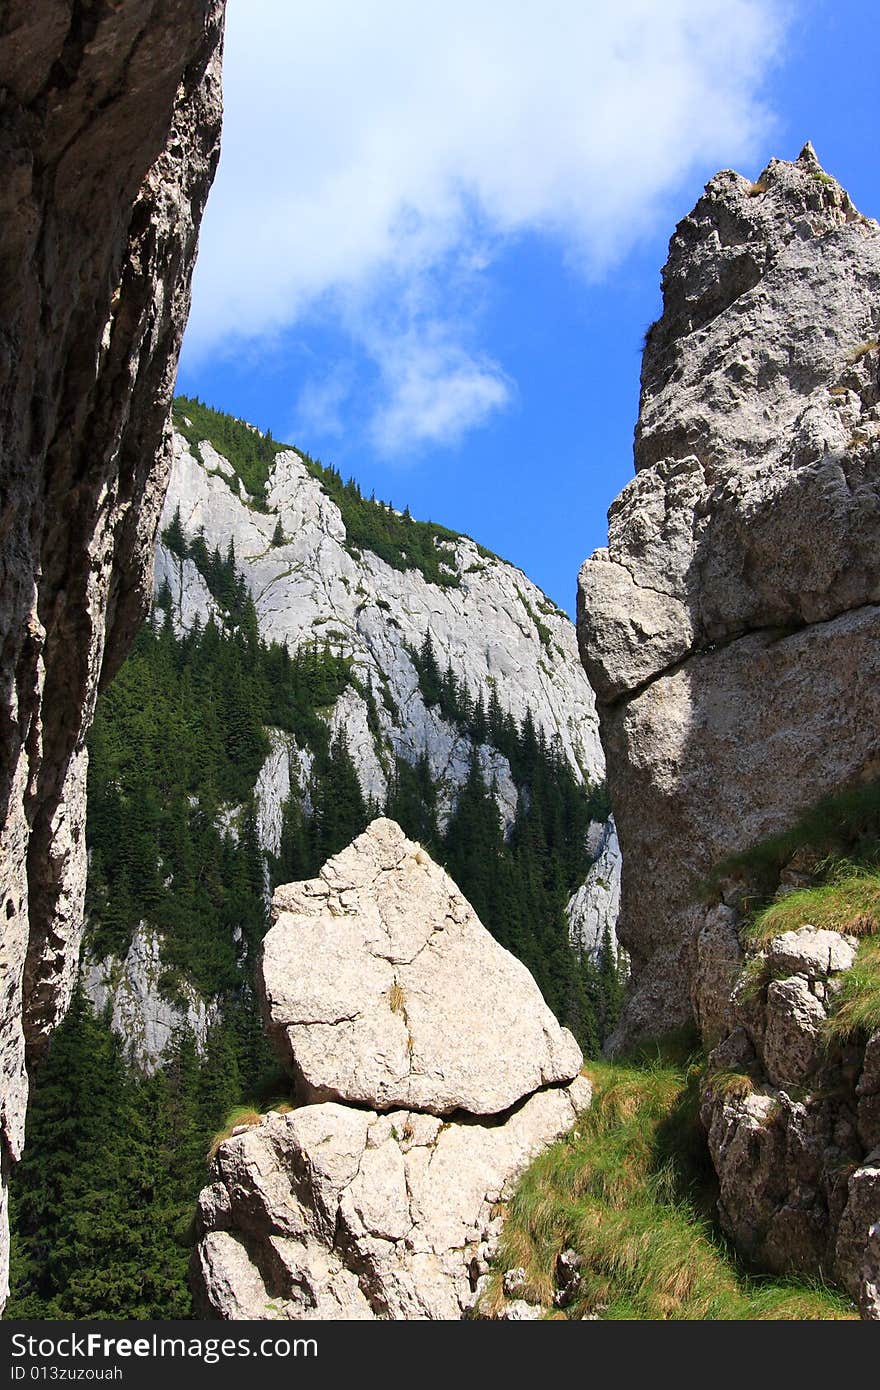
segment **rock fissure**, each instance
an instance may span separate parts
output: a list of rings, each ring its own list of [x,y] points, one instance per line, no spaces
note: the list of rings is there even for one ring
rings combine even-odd
[[[793,636],[811,629],[817,629],[847,615],[868,611],[880,613],[880,604],[874,601],[835,611],[822,619],[793,624],[772,623],[768,625],[745,628],[724,639],[701,646],[694,646],[681,658],[614,699],[606,700],[606,706],[610,709],[624,705],[629,701],[637,699],[654,685],[685,668],[694,657],[704,657],[728,648],[743,640],[761,636],[768,637],[768,645],[784,641]]]

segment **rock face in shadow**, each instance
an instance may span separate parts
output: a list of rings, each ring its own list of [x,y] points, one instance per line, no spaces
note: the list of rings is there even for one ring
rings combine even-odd
[[[710,1050],[701,1096],[701,1113],[719,1183],[719,1219],[740,1252],[757,1268],[835,1280],[849,1292],[864,1318],[880,1320],[880,1102],[880,1033],[842,1040],[826,1028],[836,993],[856,958],[857,939],[806,923],[780,934],[761,947],[741,947],[742,905],[752,899],[753,883],[728,880],[724,895],[740,902],[739,908],[722,903],[707,910],[695,939],[692,962],[694,1008]],[[783,873],[779,889],[790,891],[791,868]]]
[[[199,1242],[193,1267],[197,1297],[206,1314],[227,1319],[461,1318],[476,1305],[503,1221],[504,1203],[527,1163],[569,1128],[592,1097],[575,1040],[553,1019],[528,971],[493,941],[446,874],[390,820],[377,820],[346,851],[327,862],[318,879],[277,889],[273,907],[275,924],[266,939],[261,984],[270,1035],[296,1082],[300,1109],[271,1113],[220,1143],[199,1206]]]
[[[85,738],[99,684],[115,672],[144,614],[150,593],[153,544],[169,468],[168,410],[184,324],[199,223],[219,149],[223,0],[126,0],[126,4],[84,6],[68,0],[10,0],[0,33],[0,82],[3,92],[0,270],[0,429],[2,436],[0,551],[0,849],[4,948],[0,962],[0,1066],[3,1082],[0,1140],[3,1174],[21,1151],[27,1091],[25,1046],[37,1057],[69,1001],[79,943],[85,875]]]
[[[673,236],[663,277],[664,311],[647,336],[635,450],[636,474],[609,512],[609,544],[583,564],[579,582],[579,639],[585,668],[599,699],[602,739],[624,865],[619,938],[631,956],[633,987],[616,1044],[685,1024],[691,1017],[691,953],[700,883],[720,860],[793,824],[822,797],[880,773],[875,730],[880,712],[880,570],[876,562],[880,533],[880,226],[860,214],[808,145],[794,164],[773,160],[755,184],[730,171],[717,175]]]

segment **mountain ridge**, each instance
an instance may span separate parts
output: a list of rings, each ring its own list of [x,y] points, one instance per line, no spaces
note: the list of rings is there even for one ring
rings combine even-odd
[[[380,810],[392,811],[429,845],[447,845],[489,923],[535,970],[558,1010],[564,1001],[545,972],[554,953],[595,964],[615,951],[614,938],[574,931],[596,891],[589,871],[600,836],[590,822],[607,816],[592,694],[577,657],[573,625],[522,572],[464,537],[434,526],[431,539],[447,556],[441,574],[401,555],[395,565],[368,547],[351,546],[343,513],[325,486],[357,488],[234,417],[201,406],[213,438],[201,438],[191,401],[177,400],[171,479],[157,545],[154,615],[95,729],[91,792],[93,868],[84,977],[88,996],[99,1011],[107,1005],[136,1065],[154,1070],[177,1026],[193,1030],[200,1048],[217,1016],[217,992],[230,977],[236,946],[199,946],[212,910],[197,883],[181,898],[186,869],[161,827],[132,854],[117,850],[118,826],[141,841],[129,809],[150,794],[126,773],[128,750],[142,739],[141,710],[167,684],[163,671],[177,662],[186,683],[168,691],[152,720],[160,726],[140,754],[160,782],[165,777],[162,727],[187,724],[187,700],[218,708],[222,727],[202,730],[210,745],[237,728],[232,764],[216,764],[214,792],[193,781],[191,754],[176,797],[177,819],[188,818],[183,783],[216,828],[199,852],[235,877],[216,836],[233,836],[241,853],[261,859],[265,885],[312,872]],[[554,823],[542,829],[539,897],[525,890],[528,906],[512,902],[523,835],[536,797]],[[254,904],[243,910],[244,950],[252,950],[260,931]],[[395,512],[397,532],[407,538],[422,524]],[[158,855],[166,885],[138,867]],[[388,506],[360,499],[381,527]],[[177,904],[155,912],[156,894]]]

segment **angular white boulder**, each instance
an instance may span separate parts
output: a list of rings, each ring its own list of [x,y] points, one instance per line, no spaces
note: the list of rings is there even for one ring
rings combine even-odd
[[[798,929],[782,933],[771,940],[767,948],[767,958],[773,968],[787,970],[792,974],[804,975],[815,980],[851,968],[855,959],[858,943],[855,937],[805,924]]]
[[[402,1108],[444,1115],[460,1110],[476,1115],[497,1115],[540,1088],[569,1082],[579,1073],[583,1059],[573,1036],[556,1022],[528,969],[494,940],[447,874],[391,820],[377,819],[349,847],[326,863],[317,879],[278,888],[273,903],[274,924],[265,939],[259,978],[268,1031],[283,1061],[293,1070],[301,1100],[343,1100],[382,1110]]]
[[[501,1211],[519,1175],[539,1152],[566,1132],[591,1099],[590,1082],[582,1076],[567,1086],[541,1090],[499,1121],[447,1120],[420,1112],[402,1111],[380,1114],[330,1102],[264,1116],[259,1124],[221,1144],[212,1164],[212,1182],[200,1198],[196,1274],[200,1303],[208,1314],[225,1319],[459,1319],[473,1310],[502,1226]]]

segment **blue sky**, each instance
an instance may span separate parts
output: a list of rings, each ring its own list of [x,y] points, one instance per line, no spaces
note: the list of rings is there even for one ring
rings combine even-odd
[[[880,217],[876,124],[880,46],[872,0],[619,0],[615,8],[583,0],[321,0],[229,0],[223,158],[206,215],[178,389],[242,416],[358,478],[365,490],[465,532],[520,566],[561,605],[573,613],[577,569],[586,555],[605,541],[607,505],[631,476],[642,333],[659,311],[659,275],[670,233],[717,168],[735,167],[754,178],[772,155],[794,159],[806,138],[867,214]]]

